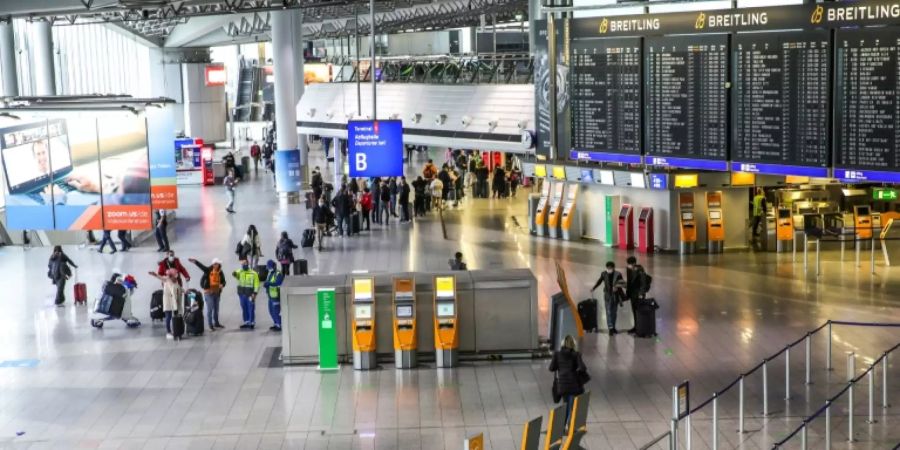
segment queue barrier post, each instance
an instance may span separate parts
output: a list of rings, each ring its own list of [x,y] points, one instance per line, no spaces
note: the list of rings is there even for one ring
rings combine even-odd
[[[848,442],[854,442],[854,389],[854,384],[852,380],[848,387]]]
[[[811,336],[808,332],[805,338],[805,384],[808,385],[812,384],[811,377]]]
[[[847,355],[847,380],[852,381],[855,375],[856,370],[855,367],[855,353],[848,350]]]
[[[791,348],[787,347],[785,351],[785,395],[784,399],[789,401],[790,397],[790,360]]]
[[[867,423],[872,424],[876,422],[874,418],[874,403],[875,387],[874,389],[875,381],[874,375],[875,373],[875,368],[871,367],[867,374],[868,382],[868,418]]]
[[[745,421],[744,412],[744,403],[745,399],[744,384],[744,375],[742,374],[739,380],[739,413],[738,430],[739,434],[744,434],[744,419]]]
[[[808,447],[807,425],[805,421],[801,429],[801,448],[802,450],[806,450],[809,448]]]
[[[768,360],[764,360],[762,366],[763,388],[763,416],[769,416],[768,401],[768,379],[767,372],[768,374],[767,366]]]
[[[831,401],[826,399],[825,414],[825,448],[830,450],[831,446]]]
[[[832,324],[830,320],[827,325],[828,332],[827,349],[827,356],[826,354],[827,365],[826,369],[830,371],[833,370],[832,359],[832,345],[833,335]]]
[[[712,426],[712,450],[718,450],[718,393],[714,393],[713,396],[712,407],[713,411]]]
[[[889,354],[888,352],[885,352],[883,356],[882,363],[882,385],[882,407],[887,408],[890,406],[888,402],[888,376]]]

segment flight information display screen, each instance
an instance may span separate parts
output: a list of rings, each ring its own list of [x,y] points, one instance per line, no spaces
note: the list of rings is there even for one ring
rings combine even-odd
[[[706,35],[655,37],[645,39],[646,105],[646,151],[648,155],[681,157],[723,161],[727,159],[727,131],[728,35]]]
[[[732,160],[742,163],[732,168],[740,171],[820,176],[826,176],[829,159],[828,135],[829,123],[829,31],[816,31],[739,34],[733,37],[732,47],[734,67],[733,94],[733,135]],[[822,170],[804,171],[779,170],[785,166],[812,166]]]
[[[835,41],[836,50],[835,97],[835,166],[844,168],[896,172],[900,172],[900,106],[898,79],[900,72],[900,28],[889,28],[837,31]]]
[[[641,155],[641,38],[608,38],[604,39],[573,40],[570,47],[570,79],[572,134],[572,145],[575,150]]]

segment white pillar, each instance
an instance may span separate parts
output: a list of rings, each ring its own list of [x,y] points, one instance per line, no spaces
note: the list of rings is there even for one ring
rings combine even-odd
[[[2,83],[0,83],[0,93],[4,96],[19,96],[19,90],[17,77],[16,54],[14,31],[11,19],[8,21],[0,21],[0,76],[2,76]]]
[[[294,35],[295,23],[299,18],[295,10],[285,10],[272,13],[272,39],[276,134],[276,152],[291,152],[296,155],[291,157],[292,164],[298,162],[302,165],[299,155],[299,141],[296,129],[297,116],[296,111],[296,51],[295,46],[299,45]],[[302,180],[302,170],[298,167],[286,167],[279,163],[287,160],[285,155],[275,154],[276,187],[282,199],[289,203],[299,200],[299,188],[294,185]]]
[[[294,14],[293,26],[294,70],[294,97],[293,108],[296,112],[296,106],[305,92],[304,55],[305,41],[303,38],[303,13],[302,9],[291,10]],[[308,155],[309,151],[307,137],[301,134],[298,138],[298,148],[300,151],[300,159],[302,167],[302,181],[304,188],[308,187],[309,173],[309,168]]]
[[[34,44],[33,61],[34,65],[35,87],[35,95],[42,96],[48,96],[56,95],[56,90],[53,47],[52,28],[50,22],[44,19],[37,19],[30,24]]]

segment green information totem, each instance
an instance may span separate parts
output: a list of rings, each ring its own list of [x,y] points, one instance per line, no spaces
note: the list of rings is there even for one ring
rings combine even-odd
[[[318,370],[323,371],[338,370],[337,333],[336,327],[337,321],[335,298],[335,289],[331,288],[318,289],[317,296],[319,351],[319,363]]]

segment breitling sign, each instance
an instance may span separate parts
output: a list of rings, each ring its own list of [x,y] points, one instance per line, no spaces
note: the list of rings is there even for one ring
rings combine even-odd
[[[900,0],[886,2],[834,2],[773,7],[716,10],[585,18],[571,20],[571,35],[574,39],[607,36],[636,36],[693,33],[714,33],[773,30],[823,28],[836,28],[850,26],[893,24],[900,20]]]

